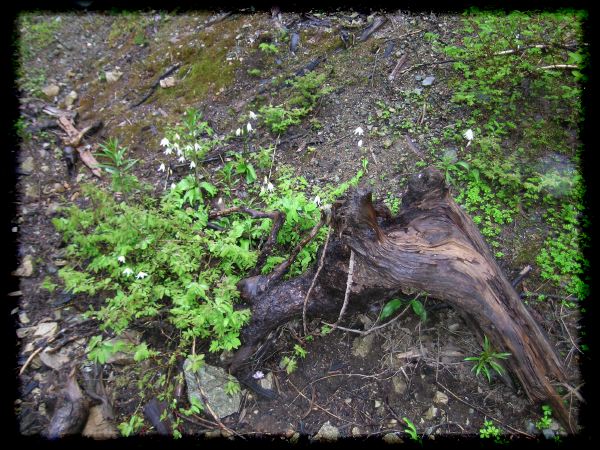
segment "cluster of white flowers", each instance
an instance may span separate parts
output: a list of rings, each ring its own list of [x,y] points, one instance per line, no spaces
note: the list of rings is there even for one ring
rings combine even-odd
[[[468,147],[471,143],[474,137],[474,133],[472,129],[467,129],[463,134],[464,137],[468,142],[466,147]]]
[[[354,135],[359,136],[363,136],[364,134],[364,130],[359,125],[354,131]],[[359,140],[357,143],[358,147],[362,147],[363,143],[363,141],[364,140],[360,139]]]

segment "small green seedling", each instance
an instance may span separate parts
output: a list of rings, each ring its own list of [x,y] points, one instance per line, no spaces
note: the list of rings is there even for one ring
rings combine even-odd
[[[405,428],[404,432],[408,434],[411,440],[418,441],[416,442],[422,443],[421,439],[418,435],[416,428],[413,422],[408,419],[407,417],[403,417],[403,421],[407,424],[407,428]]]
[[[511,354],[507,352],[495,352],[491,346],[487,336],[484,336],[483,350],[479,356],[465,358],[465,361],[474,361],[475,363],[472,369],[478,377],[482,373],[485,375],[489,382],[491,382],[491,377],[490,368],[494,370],[499,374],[503,374],[505,369],[496,361],[500,359],[507,359]]]

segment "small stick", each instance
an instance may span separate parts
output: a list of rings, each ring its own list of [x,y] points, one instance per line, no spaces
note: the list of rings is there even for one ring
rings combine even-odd
[[[331,324],[326,322],[322,322],[326,325],[331,326],[333,330],[336,328],[340,330],[354,333],[362,335],[366,335],[372,332],[385,327],[399,319],[407,311],[410,306],[410,303],[403,311],[391,320],[381,325],[372,327],[367,330],[362,330],[352,329],[344,327],[338,326],[335,324]]]
[[[576,69],[580,68],[576,65],[568,64],[553,64],[555,65],[550,65],[539,67],[538,70],[555,69]]]
[[[44,348],[45,347],[40,347],[34,351],[28,358],[22,367],[19,372],[19,376],[22,375],[35,356],[41,352]]]
[[[209,412],[215,421],[219,426],[222,429],[232,434],[239,436],[243,438],[243,437],[236,432],[225,425],[222,422],[219,418],[215,413],[208,402],[206,394],[202,388],[198,387],[201,394],[203,398],[203,402]]]
[[[337,320],[332,327],[334,330],[337,326],[337,325],[341,320],[347,308],[351,287],[353,280],[354,265],[355,259],[353,250],[351,250],[348,269],[348,273],[344,301]]]
[[[325,256],[331,232],[331,227],[329,227],[326,239],[324,245],[319,264],[309,288],[304,299],[302,316],[303,322],[303,326],[304,334],[307,335],[308,333],[306,322],[306,316],[307,302],[312,291],[314,287],[319,274],[323,267],[324,263]]]
[[[406,53],[404,53],[398,60],[398,61],[394,68],[388,77],[388,80],[391,81],[396,77],[398,71],[402,69],[406,63],[407,57]]]
[[[350,423],[354,423],[353,422],[338,416],[332,413],[326,409],[315,403],[315,407],[316,407],[326,413],[339,420]],[[286,380],[303,398],[310,402],[310,399],[299,390],[298,389],[289,379]]]

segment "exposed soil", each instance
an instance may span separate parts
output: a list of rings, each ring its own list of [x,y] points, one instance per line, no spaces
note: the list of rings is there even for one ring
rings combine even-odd
[[[57,322],[59,329],[69,327],[61,339],[72,339],[68,366],[56,372],[34,357],[22,375],[16,408],[21,434],[40,434],[47,428],[68,371],[84,362],[87,339],[98,331],[94,322],[81,322],[81,313],[103,299],[48,292],[40,287],[46,276],[53,275],[64,262],[60,236],[51,224],[58,206],[81,202],[80,184],[94,178],[88,168],[78,161],[73,177],[69,177],[63,154],[62,131],[56,128],[38,129],[49,117],[41,111],[46,104],[63,108],[66,95],[76,90],[77,127],[100,120],[104,123],[100,132],[86,139],[90,145],[117,136],[140,161],[135,167],[135,176],[152,184],[159,195],[168,182],[160,171],[162,130],[179,120],[186,107],[198,107],[218,134],[239,127],[238,117],[268,98],[276,102],[279,94],[269,81],[280,74],[287,78],[318,57],[327,57],[315,70],[328,74],[327,84],[334,88],[309,117],[323,126],[312,126],[308,119],[281,137],[276,164],[289,164],[311,184],[346,181],[360,168],[363,157],[369,161],[366,182],[374,191],[374,198],[401,197],[407,176],[419,170],[415,163],[430,156],[424,152],[426,139],[442,136],[444,128],[462,113],[449,100],[452,93],[446,82],[450,66],[441,64],[427,66],[387,79],[401,56],[408,55],[404,68],[437,58],[422,35],[427,31],[437,32],[444,41],[457,25],[460,17],[431,14],[386,13],[387,22],[365,41],[343,46],[339,32],[343,28],[356,38],[367,24],[367,14],[342,12],[311,19],[296,13],[283,13],[280,20],[301,39],[295,55],[285,48],[275,57],[258,51],[258,43],[276,38],[280,29],[270,13],[235,13],[207,27],[205,22],[216,17],[211,13],[176,15],[166,19],[157,13],[145,15],[142,22],[143,44],[136,43],[136,34],[121,16],[83,13],[54,15],[39,20],[61,20],[51,40],[28,61],[28,69],[44,67],[48,84],[56,83],[61,89],[56,99],[23,96],[20,107],[32,136],[21,144],[20,162],[33,159],[33,167],[22,169],[18,185],[21,193],[18,219],[19,257],[32,256],[33,272],[21,278],[20,308],[15,317],[18,328],[34,327],[44,322]],[[290,354],[302,327],[297,320],[280,329],[268,354],[250,369],[273,373],[277,398],[269,401],[248,390],[239,411],[222,422],[242,436],[275,436],[280,439],[306,439],[328,421],[345,437],[376,440],[393,431],[406,441],[404,416],[413,422],[421,436],[477,436],[484,421],[493,418],[510,439],[542,439],[533,425],[540,417],[540,405],[532,405],[521,390],[495,375],[490,383],[483,377],[476,377],[464,358],[480,352],[476,339],[454,310],[430,298],[425,301],[429,319],[424,323],[411,313],[367,337],[337,330],[307,344],[308,354],[290,376],[278,366],[283,355]],[[577,380],[580,354],[573,347],[572,336],[577,336],[577,315],[564,310],[558,301],[527,305],[562,355],[569,374]],[[138,370],[129,365],[107,364],[102,373],[116,414],[115,423],[124,422],[138,408]],[[394,106],[399,117],[421,123],[420,132],[379,136],[371,131],[382,124],[376,101]],[[514,227],[505,231],[514,246],[501,249],[507,255],[500,263],[508,278],[514,278],[527,262],[521,247],[529,244],[527,230]],[[172,332],[166,322],[135,325],[147,342],[161,351],[168,351]],[[175,73],[182,86],[156,89],[145,102],[133,107],[160,77],[175,62],[182,65]],[[364,329],[375,320],[383,304],[375,298],[368,313],[347,315],[344,327]],[[195,87],[183,83],[186,76],[193,77],[192,65],[208,53],[216,73],[197,78]],[[41,343],[29,334],[21,338],[18,365],[22,367]],[[219,430],[205,421],[185,420],[185,434]],[[427,93],[427,107],[409,102],[406,91],[417,88]],[[532,292],[542,286],[536,267],[523,284]],[[566,392],[565,399],[572,407],[573,423],[579,422],[575,396]],[[105,71],[122,71],[122,77],[111,84],[101,78]],[[359,125],[366,131],[360,148],[352,131]],[[257,145],[274,141],[266,131],[257,137]],[[216,354],[207,356],[210,363],[224,365]],[[253,67],[262,71],[258,78],[247,73]],[[422,86],[423,78],[436,77],[430,86]],[[143,370],[161,372],[161,367],[147,366]],[[155,432],[147,423],[140,433]],[[221,161],[213,161],[208,168],[217,168]],[[108,187],[108,179],[94,181]],[[407,135],[414,143],[414,148],[407,144]]]

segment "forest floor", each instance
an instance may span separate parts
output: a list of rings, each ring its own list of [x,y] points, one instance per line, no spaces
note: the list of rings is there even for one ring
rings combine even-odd
[[[55,126],[56,119],[43,111],[48,106],[78,113],[74,120],[78,130],[101,120],[102,127],[83,141],[93,146],[115,136],[129,150],[128,157],[138,159],[132,174],[153,188],[146,195],[159,196],[186,171],[175,166],[170,174],[156,170],[166,160],[161,142],[167,128],[180,121],[188,108],[197,108],[216,133],[228,133],[245,124],[248,111],[258,112],[261,104],[282,102],[282,88],[270,80],[288,78],[306,66],[325,75],[330,92],[320,98],[308,117],[279,136],[272,169],[285,165],[306,179],[308,188],[346,181],[363,169],[362,183],[396,210],[409,176],[443,159],[428,143],[444,141],[448,128],[467,115],[465,107],[453,102],[453,65],[444,63],[425,35],[434,33],[442,43],[454,40],[463,20],[457,15],[392,12],[368,14],[349,11],[324,14],[237,12],[222,18],[210,12],[172,15],[156,12],[145,14],[68,13],[27,16],[29,31],[22,32],[22,46],[29,46],[21,79],[21,133],[18,228],[21,284],[18,310],[15,315],[20,343],[18,365],[22,370],[16,409],[21,434],[42,434],[50,422],[68,371],[85,363],[89,336],[99,333],[94,321],[82,321],[82,313],[103,300],[42,288],[44,280],[58,280],[57,273],[66,263],[62,239],[51,220],[60,215],[60,207],[82,201],[82,183],[93,183],[108,189],[110,180],[106,173],[98,180],[80,160],[70,175],[64,154],[63,131]],[[329,422],[341,436],[364,440],[410,440],[408,422],[414,424],[419,438],[478,437],[485,422],[491,420],[507,439],[560,439],[565,434],[556,421],[550,421],[544,434],[535,425],[543,410],[529,401],[522,390],[493,373],[491,381],[475,374],[466,358],[481,353],[480,344],[456,311],[430,297],[422,301],[428,316],[425,321],[411,311],[388,326],[366,336],[337,330],[308,342],[300,340],[301,317],[280,329],[270,353],[251,369],[272,376],[276,399],[268,400],[246,389],[238,412],[221,421],[242,438],[256,436],[287,440],[308,439]],[[527,306],[555,345],[575,386],[579,387],[582,352],[579,339],[579,311],[562,301],[566,295],[543,278],[535,259],[547,232],[543,210],[533,212],[503,227],[495,252],[508,279],[512,281],[527,264],[533,271],[516,287],[519,292],[546,293],[546,301],[529,301]],[[128,422],[160,389],[153,385],[140,389],[138,364],[128,360],[105,365],[101,374],[115,413],[114,424]],[[154,322],[139,321],[132,326],[156,351],[168,353],[173,331]],[[185,434],[221,433],[209,414],[181,421],[180,431]],[[363,329],[375,322],[384,300],[374,299],[369,311],[346,316],[344,327]],[[300,342],[307,353],[291,374],[281,368],[280,361]],[[56,330],[62,330],[60,358],[39,357]],[[166,71],[175,64],[174,87],[157,86],[146,100],[136,105]],[[262,127],[252,137],[255,147],[267,147],[276,139]],[[563,392],[575,425],[579,424],[577,393]],[[361,41],[360,35],[375,17],[386,17],[382,26]],[[144,371],[165,371],[158,360],[146,360]],[[224,160],[217,158],[205,165],[210,173],[222,167]],[[462,146],[447,145],[445,155],[469,152]],[[136,431],[143,435],[156,432],[147,420]],[[223,366],[218,354],[207,353],[206,362]],[[277,46],[277,54],[259,48],[260,42]],[[572,149],[578,145],[576,130],[572,130]],[[365,135],[354,135],[359,126]]]

